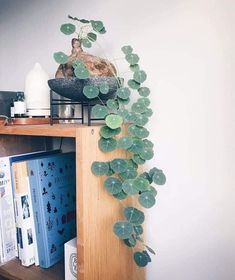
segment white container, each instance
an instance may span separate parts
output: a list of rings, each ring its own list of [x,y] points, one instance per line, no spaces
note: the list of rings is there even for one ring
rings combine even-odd
[[[25,96],[27,111],[27,115],[32,116],[49,116],[50,114],[50,89],[48,85],[48,83],[49,75],[44,71],[39,63],[36,63],[31,71],[26,75],[25,84]]]
[[[65,258],[65,280],[77,280],[77,238],[75,238],[69,241],[64,244]]]

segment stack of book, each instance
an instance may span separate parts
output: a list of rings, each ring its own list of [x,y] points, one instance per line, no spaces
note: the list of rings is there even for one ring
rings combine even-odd
[[[64,243],[76,236],[76,183],[75,160],[75,153],[65,153],[55,150],[55,151],[31,153],[0,158],[0,264],[4,263],[16,257],[20,258],[22,266],[39,265],[43,268],[47,268],[53,265],[62,259],[64,255]]]

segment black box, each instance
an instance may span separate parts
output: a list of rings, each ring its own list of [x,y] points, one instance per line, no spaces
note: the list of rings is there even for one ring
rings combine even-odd
[[[17,94],[17,92],[9,91],[0,91],[0,115],[4,115],[10,117],[10,106],[12,102],[12,99],[15,99]]]

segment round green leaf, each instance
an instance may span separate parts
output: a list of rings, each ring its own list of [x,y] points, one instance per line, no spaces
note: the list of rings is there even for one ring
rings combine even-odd
[[[145,267],[148,263],[148,257],[146,256],[147,255],[141,252],[135,252],[133,256],[134,258],[134,260],[137,265],[137,266],[141,267]]]
[[[68,61],[68,56],[62,52],[57,52],[55,53],[54,54],[54,58],[57,63],[62,64],[66,64]]]
[[[143,227],[140,225],[136,226],[134,226],[134,231],[136,234],[137,235],[142,235],[143,233]]]
[[[145,254],[148,260],[148,262],[151,262],[151,258],[147,251],[145,250],[141,252],[144,254]]]
[[[147,191],[142,193],[141,194],[138,199],[139,202],[143,207],[148,208],[152,208],[150,207],[154,206],[155,202],[156,202],[155,198],[152,194],[152,193]]]
[[[146,108],[145,112],[143,114],[148,117],[151,117],[153,114],[153,112],[151,108]]]
[[[104,83],[100,85],[99,88],[99,89],[102,94],[107,94],[109,91],[109,85],[106,83]]]
[[[146,110],[146,105],[145,107],[142,103],[136,102],[132,104],[131,109],[134,113],[144,113]]]
[[[99,147],[101,151],[106,152],[110,152],[116,149],[117,145],[117,141],[115,139],[111,138],[106,139],[102,137],[102,138],[99,139],[98,144]]]
[[[128,110],[124,108],[120,108],[119,110],[118,108],[117,114],[124,118],[126,118],[126,117],[128,114]]]
[[[85,79],[89,78],[90,74],[86,67],[80,66],[76,67],[74,67],[74,73],[77,78],[81,79]]]
[[[91,41],[89,39],[85,38],[83,39],[82,40],[82,46],[87,47],[85,48],[90,48],[92,45]]]
[[[134,73],[133,77],[135,81],[139,83],[143,83],[146,79],[147,77],[146,73],[142,70],[138,71],[134,72]]]
[[[91,112],[93,117],[98,118],[105,118],[105,116],[107,116],[109,112],[108,111],[107,107],[103,105],[97,104],[94,107],[93,105]]]
[[[97,35],[95,33],[91,32],[90,31],[87,35],[87,37],[91,42],[95,42],[97,38]]]
[[[149,191],[155,198],[157,195],[157,190],[152,186],[151,185]]]
[[[148,107],[149,106],[151,102],[150,102],[149,98],[145,97],[141,97],[143,98],[139,98],[137,102],[141,104],[146,107]]]
[[[125,172],[119,174],[120,177],[125,180],[128,179],[132,179],[136,178],[138,174],[135,168],[131,166],[128,166],[126,170],[125,171]]]
[[[148,117],[147,117],[144,115],[140,114],[136,114],[136,117],[134,122],[132,122],[136,125],[141,126],[145,126],[148,122]]]
[[[123,200],[127,198],[128,195],[124,192],[122,190],[120,193],[112,195],[119,200]]]
[[[134,137],[135,136],[138,138],[142,138],[140,139],[147,138],[149,136],[149,132],[146,128],[137,126],[135,126],[134,130],[133,128],[134,133]]]
[[[131,147],[133,143],[133,141],[131,137],[121,137],[118,141],[118,147],[122,149],[127,149]]]
[[[158,185],[164,185],[166,181],[166,178],[163,172],[155,172],[152,178],[154,183]]]
[[[118,97],[122,99],[127,99],[129,98],[131,93],[129,89],[130,88],[124,87],[120,87],[122,88],[118,88],[117,92],[116,92]]]
[[[145,97],[149,96],[150,92],[150,89],[147,87],[140,87],[138,90],[140,96]]]
[[[107,126],[102,126],[104,127],[101,127],[100,131],[100,135],[104,138],[110,138],[114,136],[119,134],[121,132],[121,128],[113,129],[112,129]]]
[[[150,148],[143,148],[141,152],[139,154],[141,158],[145,160],[149,160],[153,158],[154,154],[153,150]]]
[[[127,164],[126,160],[124,159],[117,158],[117,159],[112,160],[110,163],[110,165],[113,171],[117,173],[121,173],[126,171],[128,165]]]
[[[145,219],[145,217],[144,213],[136,208],[132,207],[126,207],[124,210],[124,215],[128,221],[134,225],[139,225],[143,223]]]
[[[136,126],[134,125],[130,125],[128,128],[128,133],[132,135],[133,136],[135,136]]]
[[[77,59],[73,61],[72,65],[74,68],[81,67],[86,68],[86,65],[81,61]]]
[[[87,98],[91,99],[95,98],[99,95],[99,91],[98,87],[94,86],[86,85],[86,87],[85,85],[83,89],[83,93]]]
[[[135,180],[135,187],[140,191],[145,191],[149,190],[150,186],[148,180],[145,180],[147,179],[141,177],[137,177]]]
[[[111,99],[107,100],[106,104],[109,109],[112,110],[116,110],[118,108],[118,104],[116,100],[114,99]]]
[[[144,147],[149,148],[153,148],[154,146],[154,145],[150,140],[146,139],[143,140],[144,146]]]
[[[135,65],[130,65],[130,70],[133,72],[139,71],[140,68],[138,64],[133,64]]]
[[[70,23],[66,23],[68,24],[62,24],[60,28],[60,31],[66,35],[70,35],[74,33],[76,29],[75,25]]]
[[[131,78],[128,82],[128,86],[133,89],[135,90],[139,88],[140,86],[140,84],[134,80],[132,79]]]
[[[131,223],[126,221],[118,221],[120,222],[115,223],[113,227],[113,230],[116,235],[121,239],[128,239],[130,238],[132,233],[133,233],[133,227]]]
[[[138,194],[139,191],[137,190],[135,186],[135,182],[134,179],[127,179],[129,180],[125,180],[122,185],[122,188],[125,193],[129,195],[133,195]]]
[[[130,237],[134,239],[131,239],[132,242],[129,242],[130,238],[128,239],[125,239],[123,240],[126,246],[127,245],[129,247],[134,247],[136,245],[136,241],[133,237]],[[135,244],[134,245],[133,240],[135,240]]]
[[[100,162],[96,161],[97,162],[93,162],[91,168],[92,172],[96,175],[98,176],[102,176],[107,174],[109,170],[109,164],[104,162]]]
[[[141,165],[145,163],[145,159],[144,161],[138,154],[133,155],[133,158],[132,158],[135,163],[139,165]]]
[[[120,99],[122,98],[117,97],[119,105],[121,106],[129,104],[130,100],[130,98],[124,99]]]
[[[154,173],[157,172],[163,172],[163,171],[155,167],[151,169],[150,169],[149,173],[150,177],[153,177]]]
[[[114,177],[110,177],[105,180],[104,185],[107,191],[112,194],[117,194],[121,192],[122,190],[122,182],[118,179]]]
[[[139,59],[138,55],[137,54],[129,53],[127,54],[126,54],[125,58],[130,65],[134,65],[138,63]]]
[[[145,172],[143,173],[139,176],[148,180],[150,184],[152,183],[152,179],[148,172]]]
[[[132,146],[127,150],[135,154],[137,154],[141,153],[142,149],[143,151],[144,146],[143,141],[139,139],[134,139],[133,142]]]
[[[104,28],[100,30],[99,33],[101,34],[105,34],[106,33],[106,29]]]
[[[106,125],[112,129],[115,129],[121,126],[123,122],[123,118],[120,116],[115,114],[112,114],[108,115],[105,119]]]
[[[136,113],[132,112],[130,112],[126,115],[125,119],[129,122],[133,122],[134,123],[136,119],[137,116]]]
[[[131,54],[133,52],[133,48],[131,46],[127,45],[128,46],[123,46],[121,49],[123,53],[127,55],[127,54]]]
[[[94,31],[99,32],[104,28],[104,26],[102,22],[103,21],[96,21],[92,20],[90,21],[92,26],[92,27]]]

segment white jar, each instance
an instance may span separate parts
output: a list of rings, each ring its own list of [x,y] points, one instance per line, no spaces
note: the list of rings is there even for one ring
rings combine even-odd
[[[31,71],[26,75],[25,84],[25,96],[27,111],[27,115],[32,116],[49,116],[50,114],[50,90],[48,84],[49,75],[44,71],[39,63],[36,63]]]

